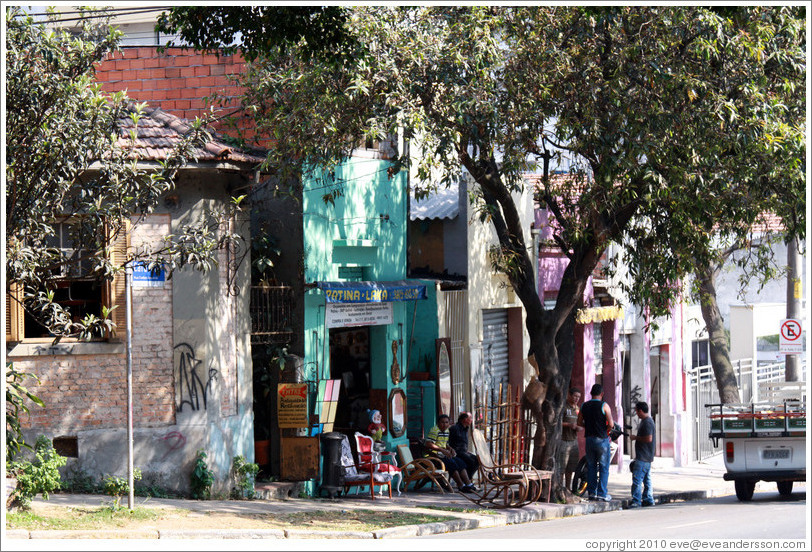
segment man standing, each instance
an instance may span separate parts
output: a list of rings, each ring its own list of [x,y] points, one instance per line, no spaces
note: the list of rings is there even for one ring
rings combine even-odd
[[[424,448],[427,450],[425,456],[434,455],[442,460],[446,470],[456,482],[460,492],[468,492],[477,491],[476,487],[472,484],[467,474],[465,462],[461,459],[456,457],[456,452],[448,445],[450,420],[449,416],[445,414],[441,414],[437,420],[437,424],[430,429],[424,442]]]
[[[609,431],[614,424],[609,406],[602,400],[603,394],[602,385],[594,384],[590,390],[591,400],[584,403],[578,416],[577,424],[585,429],[585,454],[587,465],[587,493],[590,500],[610,501],[612,496],[607,493],[609,469],[611,459]]]
[[[579,459],[579,449],[577,439],[577,433],[580,427],[577,423],[579,412],[578,404],[582,395],[581,389],[572,386],[569,390],[562,420],[562,428],[561,441],[559,445],[558,466],[559,464],[565,483],[565,488],[570,489],[572,480],[573,473],[577,466]]]
[[[456,423],[449,428],[449,437],[448,444],[455,451],[457,456],[465,462],[469,480],[476,473],[479,463],[477,456],[468,450],[468,431],[473,422],[473,418],[471,414],[467,412],[461,412]]]
[[[651,464],[654,458],[654,447],[655,425],[652,418],[649,414],[649,407],[647,402],[637,402],[635,407],[637,416],[641,421],[636,435],[629,436],[631,440],[635,441],[635,459],[632,465],[632,501],[628,508],[636,508],[641,506],[654,506],[654,500],[650,474]]]

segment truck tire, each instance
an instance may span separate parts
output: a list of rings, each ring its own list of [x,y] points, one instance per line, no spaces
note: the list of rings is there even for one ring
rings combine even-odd
[[[755,482],[744,479],[736,479],[734,483],[735,485],[735,490],[737,498],[741,501],[750,501],[754,493],[755,486]]]
[[[778,481],[777,484],[778,491],[781,496],[790,496],[792,493],[793,481]]]

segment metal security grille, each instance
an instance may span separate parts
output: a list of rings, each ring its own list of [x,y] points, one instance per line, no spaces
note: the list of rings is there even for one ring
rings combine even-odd
[[[465,364],[464,353],[465,324],[466,320],[467,290],[444,292],[446,319],[446,336],[450,338],[450,353],[452,364],[452,411],[456,414],[464,410],[470,410],[465,398],[466,382],[470,381],[470,368]]]
[[[285,286],[256,286],[251,288],[250,308],[251,322],[251,341],[255,344],[283,344],[289,342],[292,338],[293,288]]]
[[[482,311],[483,321],[483,341],[482,345],[483,363],[485,367],[487,385],[491,389],[498,389],[500,383],[507,385],[509,368],[508,349],[508,315],[506,309],[486,309]]]

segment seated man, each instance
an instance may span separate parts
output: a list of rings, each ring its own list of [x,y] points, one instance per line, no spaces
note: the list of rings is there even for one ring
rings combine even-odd
[[[437,423],[429,432],[424,442],[424,446],[427,450],[425,456],[434,455],[442,459],[446,469],[457,484],[458,488],[461,492],[469,492],[477,490],[473,484],[471,483],[466,470],[466,463],[460,458],[456,457],[456,452],[448,445],[450,420],[449,416],[445,414],[441,414],[438,418]]]
[[[461,412],[456,423],[449,428],[449,436],[448,445],[455,451],[456,455],[464,461],[469,479],[476,473],[479,463],[477,456],[468,450],[468,428],[472,425],[473,417],[469,412]]]

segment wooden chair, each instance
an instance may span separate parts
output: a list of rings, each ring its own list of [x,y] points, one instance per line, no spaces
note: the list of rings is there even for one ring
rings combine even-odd
[[[390,474],[392,478],[397,480],[395,487],[399,495],[401,494],[400,487],[402,480],[401,470],[397,465],[395,458],[395,453],[386,451],[376,451],[374,445],[374,440],[370,436],[355,432],[356,449],[359,461],[359,465],[362,470],[367,470],[371,467],[376,471]],[[384,461],[388,456],[390,461]]]
[[[552,477],[552,471],[539,470],[531,465],[524,463],[514,463],[496,464],[491,457],[489,448],[481,431],[472,427],[471,432],[473,444],[480,463],[478,470],[478,479],[482,488],[479,492],[463,494],[470,500],[480,505],[486,502],[495,507],[521,507],[538,500],[541,496],[545,479],[547,483],[546,501],[549,501]]]
[[[359,487],[368,486],[370,490],[370,497],[374,500],[374,493],[375,487],[387,486],[390,500],[392,497],[392,476],[390,473],[377,471],[378,462],[368,462],[364,468],[354,460],[349,441],[346,435],[342,435],[341,450],[341,464],[343,473],[340,479],[340,485],[344,487],[345,496],[351,487]]]
[[[434,457],[425,457],[414,459],[412,455],[411,450],[407,444],[397,445],[398,455],[404,490],[408,490],[409,483],[415,483],[414,490],[418,489],[428,483],[435,487],[439,488],[442,493],[451,489],[449,475],[441,459]]]

